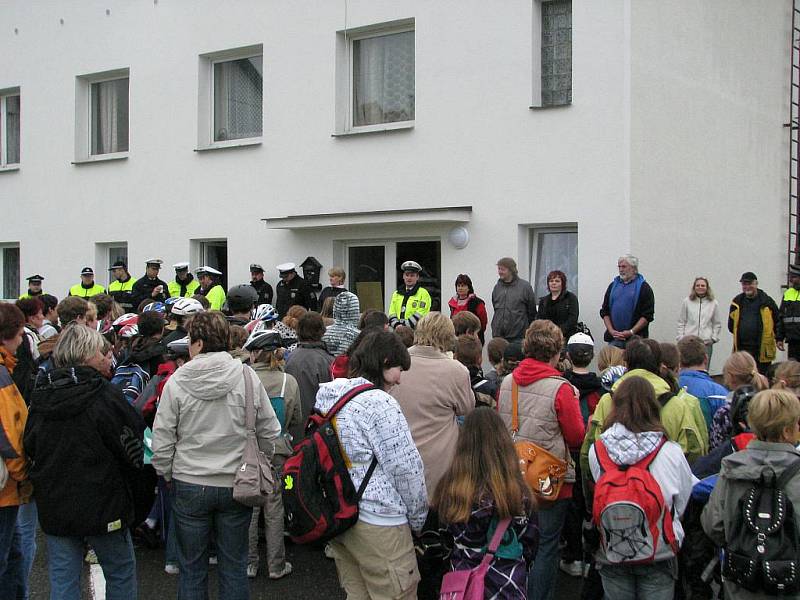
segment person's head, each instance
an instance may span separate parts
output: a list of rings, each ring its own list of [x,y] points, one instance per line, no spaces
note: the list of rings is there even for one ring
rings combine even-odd
[[[249,319],[249,314],[258,301],[258,294],[253,286],[249,284],[241,284],[230,287],[226,296],[226,302],[231,313],[239,315],[246,313]]]
[[[287,284],[293,280],[297,276],[296,267],[295,263],[283,263],[276,266],[279,273],[279,277],[282,283]]]
[[[661,353],[661,358],[662,372],[665,370],[675,375],[677,374],[679,370],[681,357],[677,345],[670,342],[660,342],[659,345]]]
[[[615,423],[619,423],[635,434],[651,431],[665,432],[660,416],[660,406],[656,398],[654,389],[650,382],[641,377],[633,376],[622,379],[615,389],[612,398],[612,408],[604,424],[604,429],[608,429]]]
[[[107,318],[112,309],[114,302],[113,297],[107,294],[98,294],[87,299],[90,303],[95,305],[97,313],[97,318],[100,320]]]
[[[328,270],[329,282],[332,287],[339,287],[344,285],[346,279],[346,275],[344,269],[338,266],[334,266]]]
[[[601,372],[612,366],[623,366],[625,363],[625,352],[620,348],[611,345],[607,345],[602,348],[598,354],[597,363],[598,370]]]
[[[333,309],[335,297],[329,295],[324,301],[320,310],[320,315],[325,319],[333,319]]]
[[[414,331],[409,327],[405,325],[399,325],[392,330],[398,337],[406,348],[409,348],[414,345]]]
[[[567,278],[564,272],[557,270],[553,270],[547,276],[547,281],[548,289],[551,294],[560,294],[567,291]]]
[[[453,347],[455,336],[455,331],[452,321],[442,313],[432,311],[423,317],[419,322],[414,332],[414,343],[417,345],[430,346],[444,353],[450,351]]]
[[[23,339],[23,332],[25,321],[25,317],[22,311],[18,307],[13,304],[7,303],[0,303],[0,344],[11,354],[15,354]]]
[[[298,305],[293,305],[288,310],[282,321],[286,326],[296,331],[298,325],[299,319],[309,311],[305,307]]]
[[[265,364],[269,370],[278,370],[282,368],[284,364],[284,356],[283,341],[279,333],[275,332],[261,330],[253,333],[244,345],[244,349],[250,352],[250,359],[252,364]]]
[[[81,279],[81,284],[87,287],[93,286],[94,282],[94,273],[92,267],[84,267],[81,271],[80,277]]]
[[[789,284],[792,288],[796,289],[800,289],[800,266],[794,264],[790,264],[788,271],[788,276]]]
[[[465,274],[459,274],[455,281],[455,287],[456,293],[459,298],[464,299],[468,297],[469,295],[474,293],[474,290],[471,278]]]
[[[58,303],[57,297],[49,294],[42,294],[39,298],[43,306],[43,317],[52,323],[55,323],[58,319],[58,314],[56,310]]]
[[[503,361],[503,353],[508,344],[508,340],[498,337],[494,337],[486,345],[488,360],[495,368]]]
[[[757,294],[758,290],[758,280],[754,272],[744,272],[740,278],[740,282],[742,291],[746,297],[751,298]]]
[[[800,401],[794,393],[786,390],[765,390],[760,392],[750,401],[747,419],[751,430],[760,441],[797,444],[800,419]]]
[[[41,293],[43,278],[37,275],[27,278],[29,291],[35,294],[39,294]]]
[[[505,348],[503,354],[503,358],[500,369],[498,369],[498,373],[505,375],[513,371],[525,357],[522,345],[518,342],[511,342]]]
[[[689,296],[690,300],[695,300],[699,298],[706,299],[710,301],[714,301],[714,294],[706,277],[696,277],[693,283]]]
[[[154,279],[158,277],[161,268],[162,260],[153,260],[146,263],[146,277],[150,279]]]
[[[800,394],[800,362],[794,360],[790,360],[780,364],[776,369],[772,389],[785,390],[791,391],[797,395]]]
[[[197,278],[199,283],[202,288],[206,290],[210,288],[214,285],[214,280],[212,276],[208,273],[204,272],[199,272]]]
[[[164,320],[162,315],[154,311],[149,311],[140,314],[137,322],[139,335],[144,338],[159,339],[163,336]]]
[[[229,325],[230,333],[229,348],[232,350],[237,350],[241,349],[248,338],[248,333],[246,329],[239,325]]]
[[[493,500],[495,513],[498,518],[512,517],[524,514],[533,504],[532,494],[520,471],[518,459],[512,439],[500,416],[493,410],[487,407],[480,407],[468,414],[460,430],[453,460],[433,493],[432,507],[436,509],[441,520],[446,523],[467,523],[475,504],[483,494],[488,494]]]
[[[52,353],[53,366],[57,368],[85,366],[91,367],[102,373],[108,369],[105,367],[107,343],[101,334],[97,331],[73,322],[62,331]]]
[[[591,362],[594,356],[594,343],[591,337],[584,333],[576,333],[571,336],[567,342],[567,356],[574,367],[581,368],[586,368]]]
[[[122,281],[126,279],[128,275],[127,268],[121,265],[115,266],[110,269],[110,273],[115,280]]]
[[[638,273],[639,259],[633,255],[627,254],[618,258],[618,267],[619,277],[626,282],[632,280]]]
[[[756,363],[753,357],[747,352],[739,351],[731,354],[726,361],[723,368],[723,382],[726,388],[733,390],[742,385],[748,384],[753,386],[757,390],[761,391],[769,387],[768,382],[765,377],[758,372]]]
[[[402,263],[401,268],[404,284],[407,289],[413,288],[418,282],[422,269],[420,264],[413,260],[409,260]]]
[[[697,336],[691,335],[682,338],[678,341],[677,348],[680,355],[680,365],[682,369],[699,370],[706,370],[708,363],[708,356],[706,350],[706,346],[702,339]]]
[[[662,361],[661,348],[657,341],[634,336],[630,338],[626,346],[624,354],[625,358],[624,361],[629,371],[636,369],[643,369],[657,375],[661,376],[661,365]]]
[[[262,266],[254,263],[250,265],[251,282],[256,283],[264,280],[264,271]]]
[[[210,303],[206,297],[202,294],[196,294],[191,297],[198,301],[201,305],[205,311],[210,310]]]
[[[523,349],[526,358],[530,358],[542,362],[556,364],[564,344],[564,338],[560,328],[551,321],[545,319],[533,321],[526,331],[523,343]]]
[[[17,300],[15,304],[22,312],[25,318],[26,323],[37,329],[43,325],[44,316],[43,313],[43,305],[39,298],[37,297]]]
[[[325,326],[322,318],[317,312],[307,312],[297,319],[296,331],[299,342],[320,342],[325,332]]]
[[[510,257],[503,257],[496,262],[499,279],[507,283],[511,282],[518,274],[516,260]]]
[[[454,358],[463,364],[468,367],[480,367],[482,363],[482,347],[480,341],[472,335],[463,334],[457,337],[455,354]]]
[[[70,323],[75,322],[85,325],[86,319],[86,314],[89,309],[89,303],[83,298],[73,296],[69,296],[61,301],[57,306],[57,314],[63,328]]]
[[[358,345],[349,357],[348,367],[349,371],[348,376],[352,378],[362,377],[368,380],[378,387],[385,390],[400,382],[400,372],[409,370],[411,363],[410,357],[406,348],[394,333],[383,331],[374,331],[367,334]]]
[[[227,351],[230,338],[230,327],[224,315],[218,311],[210,311],[195,314],[187,323],[186,328],[190,343],[189,350],[191,358],[203,353]]]
[[[382,311],[375,309],[367,309],[361,316],[359,321],[358,328],[362,330],[370,328],[379,328],[383,330],[388,330],[389,322],[388,316]]]
[[[457,313],[451,318],[452,320],[456,336],[467,334],[470,335],[477,336],[481,330],[481,323],[478,317],[472,312],[464,310]]]
[[[189,266],[189,262],[183,261],[173,265],[175,272],[175,280],[179,282],[184,282],[190,279]]]
[[[750,402],[758,392],[752,385],[744,385],[734,389],[731,395],[729,418],[731,423],[731,429],[734,436],[750,430],[747,419],[748,415]]]

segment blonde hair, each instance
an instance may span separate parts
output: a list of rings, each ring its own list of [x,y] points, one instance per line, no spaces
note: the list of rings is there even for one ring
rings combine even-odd
[[[766,390],[758,393],[749,403],[747,421],[751,429],[759,440],[770,442],[780,442],[787,441],[783,438],[786,427],[795,427],[800,419],[800,401],[794,393],[786,390]],[[791,441],[796,444],[796,439]]]
[[[525,356],[543,362],[547,362],[560,353],[564,345],[564,337],[560,328],[551,321],[544,319],[536,320],[527,328],[523,342],[523,349]]]
[[[787,390],[792,392],[796,395],[800,395],[800,362],[794,360],[790,360],[779,365],[775,370],[772,389],[781,390]]]
[[[274,350],[258,350],[252,353],[255,358],[255,363],[266,364],[269,370],[282,370],[284,365],[284,348],[279,348]]]
[[[414,333],[414,341],[415,345],[431,346],[444,353],[452,350],[455,342],[455,330],[452,321],[440,312],[429,312],[418,323]]]
[[[709,282],[707,278],[701,276],[695,278],[692,285],[689,295],[689,299],[693,301],[697,299],[697,295],[695,292],[695,286],[697,282],[701,280],[705,282],[707,287],[706,298],[711,301],[713,301],[715,297]]]
[[[52,353],[54,367],[58,368],[79,366],[85,364],[98,353],[103,353],[106,341],[100,333],[84,325],[73,322],[62,331]]]
[[[762,375],[758,373],[757,366],[754,358],[747,352],[739,351],[731,354],[726,361],[723,370],[723,378],[724,384],[729,390],[733,390],[742,385],[750,384],[757,390],[764,390],[769,387],[768,380]]]
[[[616,346],[607,345],[601,349],[597,357],[597,362],[598,370],[601,372],[612,366],[624,366],[624,351]]]
[[[341,283],[344,284],[346,277],[345,272],[343,268],[338,266],[333,266],[328,271],[328,277],[338,277],[341,279]]]
[[[288,310],[285,317],[283,318],[282,322],[286,325],[293,330],[296,330],[299,322],[299,319],[309,311],[305,307],[298,305],[292,305]]]

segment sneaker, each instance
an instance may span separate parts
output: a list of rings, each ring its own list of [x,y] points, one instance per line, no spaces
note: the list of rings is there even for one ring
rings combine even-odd
[[[567,562],[562,559],[559,563],[559,569],[571,576],[575,577],[579,577],[583,576],[584,569],[584,565],[582,561],[575,561]]]
[[[143,542],[145,546],[151,549],[159,548],[159,537],[158,533],[155,529],[151,528],[144,523],[143,523],[134,530],[134,536]]]
[[[93,548],[89,548],[84,558],[84,562],[88,564],[98,564],[98,558]]]
[[[213,556],[209,556],[208,563],[210,565],[217,565],[218,563],[218,559],[216,555],[211,555]]]
[[[281,572],[277,573],[269,573],[269,579],[279,579],[283,577],[292,573],[293,568],[290,562],[286,561],[284,567]]]
[[[171,563],[167,563],[164,568],[165,573],[166,573],[170,575],[178,575],[179,573],[179,567],[175,564]]]
[[[255,563],[251,563],[247,565],[247,577],[252,579],[256,577],[258,572],[259,566],[259,565]]]
[[[324,554],[326,558],[333,560],[334,556],[332,548],[328,542],[324,547]]]

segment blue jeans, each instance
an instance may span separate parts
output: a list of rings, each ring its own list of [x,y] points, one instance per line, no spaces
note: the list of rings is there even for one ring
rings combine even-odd
[[[603,584],[606,600],[672,600],[674,592],[674,584],[677,571],[677,564],[675,558],[650,564],[626,565],[598,565]]]
[[[571,499],[561,499],[554,502],[551,507],[541,510],[537,513],[539,526],[539,544],[536,556],[528,578],[528,599],[533,600],[552,600],[554,596],[554,590],[558,575],[559,547],[559,541],[565,521],[567,511],[571,505]]]
[[[50,600],[81,600],[80,582],[84,553],[84,541],[88,543],[95,551],[106,582],[106,600],[137,600],[137,588],[136,564],[133,546],[129,530],[123,529],[110,533],[83,537],[79,536],[62,536],[46,535],[51,593]]]
[[[218,560],[218,597],[227,600],[247,600],[249,593],[247,574],[248,534],[252,509],[233,500],[232,488],[224,487],[204,486],[173,480],[173,516],[177,541],[179,570],[180,569],[177,600],[205,600],[208,596],[208,550],[212,532],[215,534]]]
[[[0,600],[24,600],[27,596],[27,577],[24,571],[24,565],[20,532],[17,526],[17,519],[19,506],[0,507]]]
[[[35,501],[32,500],[28,503],[20,506],[17,519],[17,525],[20,532],[21,540],[21,549],[23,560],[23,573],[27,581],[30,575],[37,548],[36,541],[36,535],[38,523],[38,513]],[[24,598],[27,600],[28,596],[27,589]]]

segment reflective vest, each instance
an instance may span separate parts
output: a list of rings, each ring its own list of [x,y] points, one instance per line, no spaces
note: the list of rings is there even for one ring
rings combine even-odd
[[[425,316],[431,309],[431,297],[427,290],[423,287],[419,287],[416,293],[408,298],[403,314],[401,314],[404,295],[396,290],[393,294],[391,298],[388,314],[389,317],[395,316],[400,319],[406,319],[417,313],[421,316]]]
[[[204,294],[209,302],[210,304],[210,310],[220,310],[225,302],[226,296],[224,289],[220,284],[215,285]]]
[[[19,300],[34,298],[38,298],[42,296],[45,292],[43,292],[43,291],[38,294],[34,295],[30,294],[30,290],[27,290],[29,291],[19,296]]]
[[[138,280],[132,276],[128,281],[122,282],[116,280],[109,285],[108,290],[109,294],[113,294],[115,292],[128,292],[132,291],[134,283]]]
[[[92,288],[87,289],[82,286],[83,285],[79,283],[72,286],[69,291],[69,296],[74,296],[86,298],[105,293],[105,288],[95,282]]]
[[[182,285],[174,279],[168,283],[168,289],[170,297],[182,297],[181,291]],[[187,283],[185,289],[186,291],[183,297],[191,297],[197,293],[200,286],[197,280],[193,279]]]

